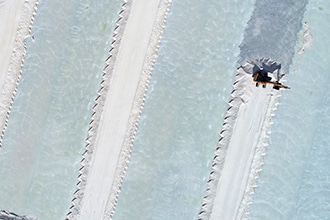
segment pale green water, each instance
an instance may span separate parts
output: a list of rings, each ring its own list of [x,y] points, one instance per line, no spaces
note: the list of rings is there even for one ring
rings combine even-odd
[[[84,149],[93,101],[100,86],[101,77],[112,39],[113,32],[122,1],[118,0],[107,1],[71,0],[65,2],[45,0],[40,2],[32,31],[35,41],[28,39],[27,46],[27,52],[21,80],[9,120],[9,124],[4,136],[3,147],[0,152],[0,208],[22,215],[29,215],[42,219],[63,219],[68,211],[75,187],[80,166],[81,155]]]

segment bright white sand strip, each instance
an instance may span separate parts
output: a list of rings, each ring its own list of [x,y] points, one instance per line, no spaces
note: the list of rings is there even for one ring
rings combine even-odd
[[[108,59],[101,91],[94,108],[95,113],[93,117],[89,134],[87,150],[84,154],[82,164],[80,180],[77,191],[71,208],[67,218],[72,219],[110,219],[114,212],[123,178],[126,171],[128,162],[130,155],[130,149],[135,136],[137,123],[139,118],[144,101],[144,96],[152,69],[152,66],[156,58],[157,49],[163,28],[170,1],[166,0],[146,1],[128,1],[123,8],[122,17],[118,22],[118,26],[115,31],[115,41],[113,44],[112,56]],[[110,81],[110,85],[105,84]],[[105,101],[103,96],[106,96]]]
[[[251,201],[251,195],[256,184],[256,179],[261,168],[264,149],[268,142],[268,137],[270,130],[271,118],[277,105],[277,99],[279,95],[279,91],[273,90],[271,85],[264,89],[256,87],[250,74],[246,74],[241,67],[237,73],[229,109],[225,118],[223,129],[214,161],[208,188],[199,217],[199,219],[241,219],[245,217],[248,212],[248,206]]]
[[[0,59],[0,80],[2,86],[8,69],[8,63],[9,65],[11,55],[14,50],[15,40],[17,34],[19,21],[21,18],[24,0],[14,0],[10,1],[0,1],[0,44],[1,48]]]
[[[245,90],[244,94],[242,97],[242,103],[239,108],[236,122],[234,125],[233,132],[227,152],[226,159],[216,192],[216,196],[213,207],[211,219],[241,219],[239,211],[246,190],[249,186],[248,184],[254,156],[259,145],[264,146],[268,140],[264,135],[268,135],[263,132],[264,128],[271,122],[266,120],[269,119],[269,109],[272,105],[272,101],[274,96],[272,86],[269,86],[265,89],[255,87],[251,75],[245,75],[246,81],[244,90]]]
[[[0,46],[1,50],[0,57],[0,84],[1,88],[0,99],[0,128],[1,132],[0,139],[0,148],[5,128],[7,125],[8,117],[16,91],[17,86],[21,73],[24,60],[25,50],[26,52],[25,40],[29,35],[31,29],[34,16],[38,2],[37,0],[11,0],[9,1],[0,1]]]

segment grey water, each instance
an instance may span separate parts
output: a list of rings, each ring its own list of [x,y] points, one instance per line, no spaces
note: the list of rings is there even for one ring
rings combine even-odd
[[[253,1],[211,1],[207,3],[195,0],[188,0],[180,1],[174,0],[171,7],[155,65],[138,129],[136,139],[132,148],[131,160],[123,184],[119,197],[114,219],[193,219],[197,218],[205,191],[211,164],[231,90],[239,53],[239,45],[242,40],[245,26],[253,9]]]
[[[284,74],[288,73],[289,67],[292,62],[292,60],[294,53],[294,48],[296,45],[298,32],[302,29],[302,20],[308,0],[294,1],[262,0],[257,0],[254,5],[254,10],[245,30],[244,38],[240,46],[240,63],[258,58],[269,58],[281,64],[283,69]]]
[[[18,92],[10,114],[8,127],[4,134],[3,147],[0,151],[0,208],[22,215],[28,215],[41,219],[64,219],[70,207],[70,201],[76,188],[77,179],[81,156],[84,150],[88,127],[96,94],[99,89],[105,63],[111,45],[113,30],[122,4],[122,0],[101,1],[79,0],[70,0],[65,2],[44,0],[40,1],[32,30],[31,37],[27,39],[27,50],[21,80],[18,87]]]

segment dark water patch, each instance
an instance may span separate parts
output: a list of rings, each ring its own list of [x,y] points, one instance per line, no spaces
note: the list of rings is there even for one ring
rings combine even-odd
[[[295,1],[291,0],[287,1],[269,0],[257,0],[255,3],[255,9],[248,23],[248,25],[245,31],[244,38],[240,46],[241,51],[239,63],[243,63],[244,61],[262,57],[270,58],[282,64],[282,67],[285,74],[289,71],[289,66],[292,62],[292,58],[294,54],[294,50],[297,40],[297,33],[301,30],[303,17],[308,0]]]

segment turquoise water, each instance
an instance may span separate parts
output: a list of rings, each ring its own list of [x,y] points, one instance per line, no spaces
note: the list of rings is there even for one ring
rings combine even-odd
[[[242,40],[244,28],[253,8],[253,1],[231,1],[208,1],[208,3],[194,0],[173,1],[159,51],[159,56],[156,62],[145,104],[142,114],[127,173],[119,197],[117,208],[113,219],[197,219],[209,175],[211,163],[232,87],[232,81],[237,65],[239,50],[239,45]]]
[[[102,1],[92,1],[86,0],[80,1],[72,0],[63,2],[45,0],[40,2],[32,31],[33,38],[27,39],[27,52],[23,70],[22,78],[19,84],[18,91],[9,119],[9,124],[4,136],[3,147],[0,152],[0,208],[20,214],[29,215],[42,219],[63,219],[68,211],[75,187],[80,166],[81,155],[84,149],[93,101],[100,86],[102,73],[111,43],[113,30],[122,4],[122,0]]]
[[[330,82],[329,71],[330,67],[329,60],[330,41],[328,35],[330,12],[330,5],[328,1],[309,1],[304,18],[310,28],[313,39],[311,48],[307,48],[303,54],[297,54],[303,40],[301,32],[293,63],[290,68],[290,72],[287,76],[287,83],[291,85],[292,90],[283,92],[274,120],[271,137],[271,143],[267,150],[267,154],[265,158],[265,164],[261,173],[251,209],[250,219],[330,219],[330,172],[329,168],[330,160],[329,136],[330,124],[330,95],[328,87]]]

